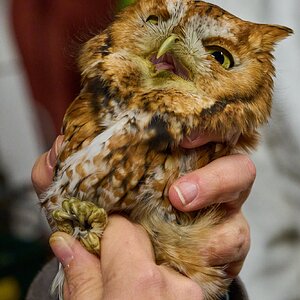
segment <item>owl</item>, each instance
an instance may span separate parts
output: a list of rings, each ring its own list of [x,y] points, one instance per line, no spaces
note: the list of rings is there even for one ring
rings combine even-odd
[[[66,112],[63,126],[64,142],[58,160],[52,185],[45,194],[41,202],[53,230],[60,230],[75,235],[90,252],[99,254],[100,238],[108,221],[107,216],[113,213],[122,213],[132,221],[142,225],[148,233],[153,245],[157,263],[169,266],[198,283],[203,290],[205,300],[218,299],[224,295],[230,282],[222,268],[210,267],[204,250],[207,241],[215,226],[221,223],[225,213],[221,207],[214,206],[192,213],[180,212],[171,205],[168,198],[168,188],[176,179],[218,158],[235,152],[253,149],[258,141],[258,127],[269,119],[271,108],[274,70],[272,53],[276,43],[292,33],[291,29],[276,25],[257,24],[242,20],[219,7],[202,1],[188,0],[140,0],[120,12],[108,28],[88,41],[83,47],[79,59],[79,65],[82,76],[82,90]],[[223,136],[223,143],[210,143],[195,149],[182,149],[179,143],[195,129]],[[240,136],[234,143],[231,138],[233,131]]]

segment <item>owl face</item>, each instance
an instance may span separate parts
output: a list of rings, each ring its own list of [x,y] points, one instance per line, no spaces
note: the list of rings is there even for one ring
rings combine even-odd
[[[83,75],[90,77],[100,74],[102,79],[114,90],[109,93],[117,93],[120,101],[126,99],[126,108],[155,112],[163,116],[172,114],[184,122],[187,133],[197,127],[202,127],[206,130],[224,132],[230,127],[238,127],[239,132],[250,132],[266,120],[270,112],[274,70],[272,63],[272,52],[274,44],[293,31],[281,26],[262,25],[244,21],[216,6],[202,1],[182,0],[141,0],[123,11],[103,35],[93,39],[85,49],[90,53],[82,59]]]

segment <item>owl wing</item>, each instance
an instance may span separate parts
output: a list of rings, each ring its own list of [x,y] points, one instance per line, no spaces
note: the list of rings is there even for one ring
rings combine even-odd
[[[105,124],[100,120],[99,115],[91,106],[89,99],[81,96],[71,106],[66,116],[64,124],[65,141],[58,162],[54,181],[44,198],[46,209],[51,211],[60,206],[64,199],[71,196],[84,200],[89,200],[108,210],[124,208],[132,204],[128,199],[135,199],[129,196],[130,192],[140,183],[147,172],[149,165],[153,165],[153,159],[157,159],[159,155],[152,154],[148,141],[151,135],[151,130],[145,131],[143,127],[150,121],[145,115],[139,115],[133,111],[124,112],[109,124]]]
[[[64,143],[62,148],[63,150],[60,154],[59,161],[63,162],[66,159],[86,145],[90,143],[97,135],[101,134],[106,127],[101,123],[101,119],[103,116],[102,112],[94,103],[100,99],[93,99],[93,95],[90,93],[81,93],[72,103],[69,107],[65,115],[63,123],[62,132],[64,136]]]

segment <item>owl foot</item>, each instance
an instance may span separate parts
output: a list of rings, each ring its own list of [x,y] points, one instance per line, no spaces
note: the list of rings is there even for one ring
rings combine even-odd
[[[58,230],[65,232],[76,237],[87,250],[92,253],[98,255],[100,254],[100,238],[101,238],[108,221],[108,216],[104,209],[98,207],[93,203],[89,201],[82,201],[76,198],[72,197],[67,199],[62,202],[62,208],[54,210],[52,214],[54,220],[55,220]]]

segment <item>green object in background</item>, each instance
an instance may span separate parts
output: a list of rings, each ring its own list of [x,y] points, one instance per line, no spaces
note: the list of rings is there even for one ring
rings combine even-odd
[[[118,10],[120,10],[131,4],[135,2],[135,0],[119,0],[118,3],[118,7],[117,5]]]

